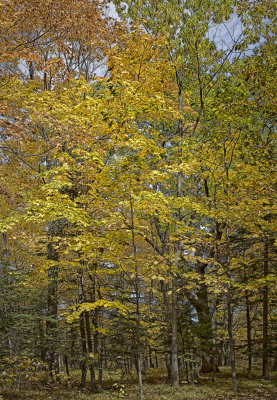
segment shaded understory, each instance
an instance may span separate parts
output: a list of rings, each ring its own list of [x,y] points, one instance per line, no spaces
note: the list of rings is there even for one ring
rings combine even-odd
[[[217,375],[216,381],[214,382],[211,374],[202,375],[198,382],[190,383],[183,381],[179,388],[174,388],[170,386],[161,370],[151,370],[145,379],[144,386],[144,396],[145,400],[206,400],[210,399],[219,400],[231,399],[258,400],[273,400],[277,398],[277,373],[274,374],[270,380],[262,380],[257,370],[251,379],[242,369],[238,372],[239,388],[239,394],[232,393],[231,374],[229,368],[221,368],[221,370]],[[138,399],[138,389],[135,382],[124,382],[114,375],[112,378],[107,376],[104,382],[104,388],[102,392],[97,394],[91,394],[87,389],[80,391],[76,383],[78,378],[77,374],[71,381],[70,385],[64,381],[60,384],[48,385],[36,385],[36,387],[17,390],[6,390],[1,392],[0,400],[19,400],[23,399],[38,400],[104,400],[125,398],[126,399],[134,400]]]

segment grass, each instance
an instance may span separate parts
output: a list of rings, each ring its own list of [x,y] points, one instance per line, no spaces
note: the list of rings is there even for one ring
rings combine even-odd
[[[258,370],[250,379],[242,368],[238,370],[238,378],[239,394],[234,394],[232,390],[231,373],[229,368],[222,368],[218,374],[215,383],[210,374],[202,375],[200,381],[194,384],[184,383],[178,388],[173,388],[169,384],[162,370],[150,370],[144,382],[144,400],[220,400],[233,399],[256,400],[272,400],[277,399],[277,373],[274,373],[271,380],[262,380],[259,376]],[[135,382],[127,383],[120,382],[117,388],[113,387],[113,382],[108,375],[104,381],[104,390],[98,394],[91,394],[87,388],[83,390],[78,390],[76,383],[79,375],[75,372],[72,382],[72,387],[67,387],[66,383],[61,384],[36,386],[36,388],[9,393],[4,391],[0,396],[0,400],[21,400],[25,399],[32,400],[113,400],[118,399],[135,400],[139,399],[137,385]],[[119,380],[120,375],[113,376],[114,382]]]

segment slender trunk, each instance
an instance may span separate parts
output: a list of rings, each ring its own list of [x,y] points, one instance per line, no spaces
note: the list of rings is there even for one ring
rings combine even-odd
[[[250,309],[249,294],[247,290],[245,291],[246,307],[246,311],[247,331],[247,342],[248,362],[248,375],[251,375],[252,371],[253,359],[252,349],[252,345],[251,330],[252,330],[251,323]]]
[[[178,308],[177,299],[177,280],[176,276],[173,276],[172,281],[172,365],[171,378],[172,386],[177,387],[179,386],[179,379],[178,358],[178,347],[177,340],[178,336],[177,329],[178,321],[177,312],[178,314],[177,306]]]
[[[154,368],[154,365],[152,359],[152,352],[151,345],[148,346],[149,354],[149,362],[150,368]]]
[[[48,283],[47,306],[46,335],[47,348],[46,353],[46,359],[48,364],[49,372],[49,382],[52,383],[54,382],[54,372],[58,373],[57,366],[57,348],[58,346],[57,329],[58,320],[57,315],[58,305],[57,296],[58,274],[58,265],[53,265],[48,270]],[[59,258],[57,251],[54,246],[54,245],[51,241],[47,247],[47,259],[53,261],[58,262]]]
[[[265,284],[263,288],[263,360],[262,358],[263,373],[262,377],[265,379],[269,379],[269,368],[268,345],[268,286],[265,282]],[[268,240],[269,239],[265,238],[264,245],[264,278],[266,279],[268,275],[268,257],[269,247]]]
[[[226,247],[227,263],[227,274],[229,282],[228,284],[227,291],[227,306],[228,336],[229,340],[230,358],[230,362],[232,371],[232,375],[233,387],[234,392],[238,392],[237,383],[236,373],[235,356],[235,348],[233,336],[233,313],[231,305],[231,298],[232,300],[230,283],[231,279],[230,262],[229,238],[229,221],[227,221],[226,226]]]
[[[68,362],[68,358],[66,353],[64,356],[64,362],[66,370],[66,373],[69,378],[70,375],[69,367]]]
[[[142,379],[141,362],[140,358],[141,354],[140,337],[140,292],[139,283],[138,266],[136,261],[135,263],[135,290],[136,312],[136,335],[137,357],[137,368],[139,388],[139,392],[140,400],[143,400],[143,388]],[[137,251],[135,240],[134,223],[134,213],[132,199],[130,192],[130,198],[131,220],[131,225],[132,237],[133,251],[134,257],[136,257]]]
[[[172,316],[171,320],[172,324],[172,332],[171,355],[171,380],[172,386],[177,387],[179,386],[179,376],[178,353],[178,309],[177,286],[177,278],[174,272],[172,278]],[[182,111],[183,107],[182,84],[183,86],[183,72],[182,68],[178,71],[176,71],[177,82],[178,86],[178,108],[181,113]],[[180,142],[179,146],[178,155],[180,159],[179,163],[181,162],[182,152],[182,142],[183,132],[182,119],[179,119],[178,124],[178,134]],[[182,173],[178,171],[177,181],[176,196],[181,198],[182,194]],[[180,249],[180,244],[178,242],[175,250],[176,254],[176,266],[177,268],[179,263]],[[178,209],[177,213],[177,217],[178,221],[181,221],[181,209]]]
[[[232,159],[229,161],[227,161],[227,150],[224,142],[224,161],[226,177],[226,184],[225,188],[226,200],[226,210],[227,214],[225,231],[226,237],[226,265],[228,282],[227,291],[227,310],[228,332],[230,355],[230,360],[232,372],[232,376],[233,388],[234,392],[238,392],[237,383],[236,373],[235,356],[235,346],[233,336],[233,313],[231,303],[232,298],[231,289],[231,280],[232,278],[230,266],[230,233],[229,231],[230,227],[229,214],[230,216],[229,201],[229,167],[230,169]]]
[[[234,393],[238,391],[237,384],[236,368],[235,355],[235,347],[233,335],[233,313],[231,303],[231,299],[232,301],[230,282],[228,283],[227,294],[227,314],[228,336],[229,340],[230,358],[230,362],[232,370],[232,375]],[[229,280],[231,280],[230,262],[229,249],[229,232],[228,221],[227,223],[226,233],[227,251],[227,275]]]
[[[91,336],[91,332],[90,325],[89,316],[88,312],[85,312],[85,323],[86,329],[87,343],[87,347],[89,354],[94,355],[93,352],[93,348]],[[92,393],[96,393],[97,392],[96,387],[96,383],[94,365],[94,359],[90,360],[89,361],[90,381],[90,389]]]
[[[233,336],[233,318],[231,306],[231,301],[230,288],[228,288],[227,299],[228,320],[228,336],[229,340],[230,356],[230,360],[232,372],[232,376],[233,386],[234,392],[238,392],[236,375],[235,356],[235,348]]]
[[[172,365],[171,358],[172,360],[171,353],[169,352],[165,354],[165,361],[167,372],[168,377],[171,381]]]
[[[90,388],[92,393],[97,393],[96,382],[95,369],[95,365],[99,361],[94,359],[99,356],[98,343],[98,310],[93,310],[92,321],[94,329],[93,340],[93,344],[92,344],[90,324],[89,321],[89,314],[86,315],[86,323],[88,339],[88,351],[93,355],[93,359],[90,362],[90,375],[91,379],[90,384]],[[90,293],[91,294],[90,299],[92,303],[96,301],[96,269],[97,265],[95,263],[94,267],[95,269],[93,275],[90,275],[90,278],[92,285]]]
[[[230,360],[232,371],[232,377],[234,393],[238,391],[237,382],[236,368],[235,351],[235,345],[233,335],[233,312],[231,304],[232,299],[231,290],[231,282],[230,284],[231,279],[230,260],[229,237],[229,221],[227,221],[226,226],[226,248],[227,262],[226,260],[227,268],[227,275],[229,280],[227,290],[227,308],[228,334],[229,342],[230,356]]]
[[[45,329],[44,322],[41,318],[41,320],[39,320],[39,343],[40,353],[40,357],[43,362],[45,362],[46,358],[46,352],[47,350],[45,340]]]
[[[166,348],[165,361],[168,377],[171,381],[171,352],[169,340],[171,334],[170,329],[169,305],[169,301],[167,293],[169,288],[168,289],[168,284],[165,284],[162,280],[161,285],[161,290],[163,295],[164,309],[164,315],[165,321],[167,328],[165,334],[165,340],[164,338]]]
[[[188,361],[185,361],[185,371],[186,381],[189,382],[189,376],[188,365]]]
[[[70,362],[70,366],[75,369],[79,368],[75,361],[76,359],[75,349],[77,348],[77,343],[76,345],[77,339],[77,333],[74,327],[71,324],[70,329],[70,356],[69,360]]]
[[[80,316],[79,325],[80,331],[81,343],[82,355],[80,364],[81,370],[81,380],[80,384],[81,388],[85,387],[86,382],[87,366],[87,344],[85,326],[85,314],[83,311]],[[79,303],[83,303],[84,301],[83,277],[83,275],[82,270],[81,272],[80,270],[79,283]]]
[[[190,369],[191,381],[193,385],[194,383],[194,373],[193,366],[193,362],[194,361],[190,360]]]
[[[87,354],[86,339],[84,321],[84,314],[83,312],[80,316],[80,332],[81,340],[82,356],[80,364],[81,370],[81,380],[80,384],[81,388],[85,387],[86,382],[87,366]]]
[[[147,338],[145,335],[145,342],[143,351],[143,355],[142,370],[142,374],[145,375],[146,375],[146,373],[148,366],[147,349],[148,345],[147,344]]]
[[[140,317],[139,296],[138,281],[137,270],[137,266],[136,268],[136,285],[135,283],[136,289],[135,288],[136,296],[136,331],[137,351],[137,364],[138,374],[139,388],[140,400],[143,400],[143,391],[142,378],[141,363],[140,356],[141,352],[140,345]]]
[[[277,371],[277,356],[275,356],[274,359],[272,370],[273,371]]]
[[[200,376],[198,366],[197,356],[194,352],[194,357],[193,355],[194,361],[195,375],[198,380]]]
[[[218,361],[217,350],[216,341],[214,337],[213,338],[212,340],[213,344],[213,353],[212,357],[213,371],[213,380],[215,383],[216,379],[216,374],[218,371]],[[214,324],[215,326],[214,315],[213,318],[213,333],[215,330]]]
[[[104,345],[104,339],[103,335],[101,335],[100,346],[99,356],[98,361],[98,391],[101,392],[102,390],[103,371],[103,363]]]

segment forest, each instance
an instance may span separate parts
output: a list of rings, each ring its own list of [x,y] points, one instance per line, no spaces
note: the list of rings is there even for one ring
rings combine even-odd
[[[277,317],[276,310],[277,266],[276,81],[276,27],[277,3],[273,0],[85,0],[0,0],[0,400],[106,400],[110,399],[145,400],[178,400],[277,399]]]

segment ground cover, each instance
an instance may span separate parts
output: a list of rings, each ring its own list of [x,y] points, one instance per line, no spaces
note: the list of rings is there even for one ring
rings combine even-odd
[[[265,380],[260,378],[258,371],[255,372],[252,377],[248,377],[244,370],[238,370],[239,393],[235,395],[232,390],[231,377],[231,372],[229,368],[221,368],[214,382],[211,374],[202,375],[198,382],[192,383],[182,382],[179,388],[174,388],[169,385],[163,371],[159,370],[150,371],[144,382],[144,400],[235,400],[275,400],[277,397],[277,374],[275,373],[270,380]],[[49,385],[43,384],[19,390],[2,390],[0,400],[21,400],[25,399],[32,400],[105,400],[122,399],[135,400],[139,398],[137,385],[135,381],[116,381],[107,376],[104,382],[104,387],[101,393],[91,394],[87,388],[83,390],[78,390],[77,381],[78,376],[73,374],[70,386],[65,380],[60,384]],[[113,376],[119,378],[118,374]]]

